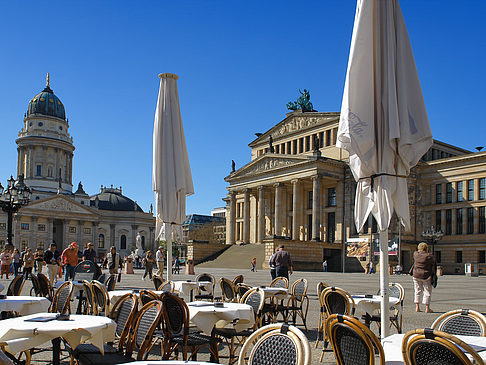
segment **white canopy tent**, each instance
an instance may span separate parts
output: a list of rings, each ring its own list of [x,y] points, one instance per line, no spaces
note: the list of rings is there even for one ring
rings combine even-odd
[[[167,240],[167,280],[170,280],[172,264],[172,243],[175,236],[182,238],[182,224],[185,219],[185,197],[194,193],[193,183],[180,111],[177,83],[178,76],[170,73],[159,74],[160,86],[155,116],[153,138],[153,189],[155,193],[156,221],[155,240],[163,239]]]
[[[358,231],[362,228],[370,213],[376,218],[380,232],[380,286],[382,299],[381,308],[381,338],[387,337],[389,328],[388,280],[388,228],[394,211],[401,220],[406,230],[410,230],[410,219],[408,199],[407,180],[410,170],[428,150],[433,143],[432,136],[408,34],[398,0],[358,0],[341,111],[337,141],[337,145],[350,153],[350,167],[357,183],[357,189],[355,203],[355,221]]]

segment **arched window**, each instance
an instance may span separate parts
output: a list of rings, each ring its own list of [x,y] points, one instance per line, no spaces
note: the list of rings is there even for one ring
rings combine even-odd
[[[126,237],[125,235],[121,235],[120,240],[120,249],[126,249]]]
[[[98,248],[104,248],[105,244],[105,238],[103,234],[99,234],[98,237]]]

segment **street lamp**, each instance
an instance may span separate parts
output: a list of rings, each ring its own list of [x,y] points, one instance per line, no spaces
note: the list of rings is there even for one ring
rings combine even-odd
[[[430,241],[432,248],[432,252],[434,255],[434,246],[443,236],[443,232],[440,230],[436,231],[433,225],[431,228],[426,231],[422,232],[422,237],[425,239]]]
[[[13,214],[17,212],[22,206],[27,205],[30,201],[31,195],[31,191],[29,187],[24,184],[24,174],[19,175],[17,180],[14,180],[12,175],[7,181],[7,186],[5,189],[0,182],[0,205],[2,210],[7,213],[8,217],[7,222],[7,245],[13,245],[12,238]]]

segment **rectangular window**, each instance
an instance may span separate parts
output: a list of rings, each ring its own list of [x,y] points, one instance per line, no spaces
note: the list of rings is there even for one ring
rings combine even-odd
[[[44,224],[38,224],[38,231],[43,232],[47,231],[46,230],[46,225]]]
[[[333,212],[327,214],[327,242],[329,243],[333,243],[335,240],[335,213]]]
[[[298,140],[293,140],[293,154],[297,154],[298,148]]]
[[[27,223],[21,223],[21,230],[29,230],[29,224]]]
[[[281,145],[281,153],[284,154],[285,154],[285,150],[286,144],[284,143],[282,144]]]
[[[439,231],[443,230],[442,229],[441,215],[441,211],[439,210],[438,209],[435,213],[436,217],[435,221],[436,229]]]
[[[280,145],[276,145],[275,148],[275,153],[279,154],[280,152]]]
[[[446,210],[446,224],[445,235],[451,235],[452,233],[452,211],[453,210],[450,209]]]
[[[87,227],[85,227],[83,231],[85,235],[86,234],[91,234],[91,228]]]
[[[291,154],[291,147],[292,143],[290,140],[288,143],[287,141],[287,146],[286,151],[287,149],[287,154]]]
[[[307,239],[310,240],[312,240],[313,236],[313,233],[312,214],[310,214],[306,217],[308,217],[307,222],[308,231],[308,235]]]
[[[464,233],[462,232],[463,222],[463,210],[464,209],[460,208],[456,210],[456,234],[460,235],[460,234]]]
[[[442,185],[440,184],[436,184],[436,204],[442,204]]]
[[[76,227],[72,226],[69,226],[69,230],[68,228],[69,233],[76,233]]]
[[[41,165],[37,165],[36,168],[36,176],[41,176],[42,174],[42,167]]]
[[[320,132],[319,135],[319,146],[320,148],[324,147],[324,132]]]
[[[485,200],[486,198],[486,178],[482,178],[480,179],[479,180],[479,199],[481,200]]]
[[[436,263],[441,263],[441,252],[440,250],[436,250],[434,253],[436,261]]]
[[[42,250],[44,250],[44,241],[39,241],[37,247],[41,249]]]
[[[328,188],[328,199],[327,203],[328,207],[332,207],[336,206],[336,189],[334,188]]]
[[[456,263],[462,263],[462,251],[456,251]]]
[[[484,206],[478,208],[478,217],[479,229],[478,233],[482,234],[486,233],[486,223],[485,216],[486,210]]]
[[[303,137],[299,139],[299,153],[303,153],[304,151],[304,139]]]
[[[326,133],[326,146],[330,146],[331,144],[331,130],[327,130]]]
[[[28,242],[26,240],[22,240],[21,243],[21,251],[25,251],[26,247],[28,246]]]
[[[460,181],[458,182],[457,183],[456,193],[457,195],[457,201],[459,202],[463,201],[463,183],[464,182]]]
[[[313,191],[309,191],[308,194],[308,202],[307,209],[312,209],[313,203]]]
[[[452,203],[452,194],[453,190],[452,187],[452,183],[447,183],[446,186],[446,203]]]
[[[474,180],[468,180],[467,183],[467,197],[468,201],[473,201],[474,199]]]
[[[473,234],[474,232],[474,208],[468,208],[467,211],[467,234]]]
[[[306,136],[305,139],[305,151],[310,151],[311,149],[311,138],[310,136]]]
[[[478,263],[486,263],[486,252],[485,250],[482,250],[478,251]]]

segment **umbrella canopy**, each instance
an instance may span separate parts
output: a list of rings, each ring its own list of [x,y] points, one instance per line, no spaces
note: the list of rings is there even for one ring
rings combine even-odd
[[[177,83],[178,76],[170,73],[159,74],[160,86],[155,116],[153,138],[153,189],[155,193],[156,209],[156,229],[155,236],[156,240],[163,239],[167,240],[167,279],[170,280],[172,261],[172,244],[173,234],[182,239],[182,224],[185,219],[185,197],[194,193],[192,177],[190,168],[180,110]]]
[[[411,169],[427,151],[433,143],[432,136],[410,42],[401,10],[397,0],[358,0],[337,138],[337,145],[350,153],[350,167],[357,183],[357,189],[355,203],[355,224],[360,231],[371,212],[375,218],[380,230],[380,283],[382,295],[382,338],[386,335],[388,328],[388,227],[394,211],[401,219],[406,229],[410,229],[410,220],[407,184],[407,177]]]

